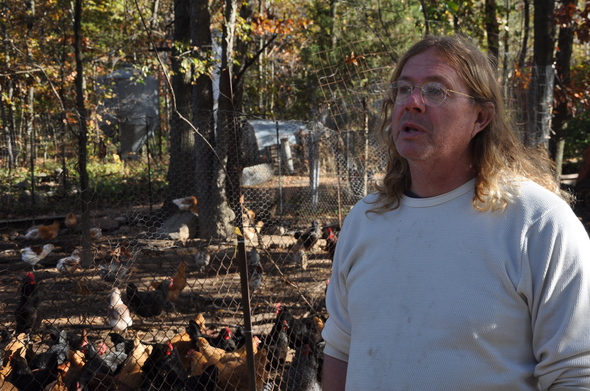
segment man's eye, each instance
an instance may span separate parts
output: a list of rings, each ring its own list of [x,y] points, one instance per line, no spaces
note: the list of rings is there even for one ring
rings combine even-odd
[[[412,90],[412,87],[410,86],[398,86],[398,94],[403,95],[407,95],[411,94]]]
[[[443,87],[434,85],[427,85],[429,86],[424,86],[424,91],[426,95],[433,96],[440,96],[445,94],[445,90]]]

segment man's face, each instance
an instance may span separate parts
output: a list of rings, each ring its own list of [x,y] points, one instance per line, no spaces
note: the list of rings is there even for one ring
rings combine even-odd
[[[405,102],[394,104],[392,122],[393,139],[398,151],[411,164],[419,164],[446,170],[471,167],[470,140],[482,129],[479,116],[481,109],[470,97],[450,92],[441,105],[435,106],[429,105],[422,95],[420,88],[414,88]],[[428,50],[409,59],[402,71],[398,80],[406,82],[413,86],[421,86],[429,82],[437,82],[446,88],[469,95],[466,85],[453,68],[449,65],[432,49]]]

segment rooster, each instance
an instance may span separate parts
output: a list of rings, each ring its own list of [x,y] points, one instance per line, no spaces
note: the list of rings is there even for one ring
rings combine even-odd
[[[179,265],[176,274],[172,278],[173,283],[168,292],[168,300],[172,302],[177,301],[182,291],[187,285],[186,275],[186,271],[187,263],[183,261]],[[163,283],[155,281],[151,285],[152,289],[157,289]]]
[[[63,258],[59,259],[55,268],[60,272],[64,274],[72,274],[79,266],[81,261],[80,256],[80,251],[77,249],[75,249],[70,256]]]
[[[15,312],[16,322],[16,334],[31,332],[37,325],[38,311],[38,307],[40,303],[40,299],[38,295],[38,286],[34,274],[31,272],[27,272],[22,281],[20,288],[20,300]]]
[[[26,233],[24,237],[27,240],[39,240],[48,241],[56,238],[58,234],[59,230],[59,222],[55,220],[52,224],[48,225],[40,225],[30,228]]]
[[[291,249],[293,260],[296,263],[300,263],[304,271],[305,269],[306,271],[308,262],[307,251],[311,250],[322,236],[322,231],[318,220],[314,220],[312,223],[312,227],[304,231],[296,231],[293,236],[297,240]]]
[[[324,246],[323,250],[327,252],[330,260],[333,261],[336,247],[338,239],[334,231],[331,227],[328,227],[325,234],[323,235],[326,242]]]
[[[38,263],[53,251],[55,247],[53,244],[50,243],[43,246],[39,246],[35,245],[23,248],[21,251],[21,259],[26,263],[32,266],[33,272],[37,263]]]
[[[289,326],[288,321],[284,320],[281,322],[276,322],[268,335],[264,339],[262,343],[268,352],[269,369],[277,369],[282,367],[285,363],[289,349],[289,341],[288,332]]]
[[[129,309],[139,316],[144,317],[151,317],[160,315],[162,313],[164,305],[166,304],[168,296],[168,291],[173,283],[173,279],[165,279],[156,290],[150,291],[139,291],[134,283],[128,283],[126,290]]]
[[[122,332],[132,325],[132,320],[131,315],[129,309],[123,302],[121,298],[121,293],[119,288],[114,288],[111,293],[110,300],[110,305],[107,312],[110,327],[116,332]]]
[[[154,345],[151,353],[145,362],[142,367],[142,389],[153,389],[158,390],[164,388],[170,390],[183,389],[188,379],[188,374],[181,361],[177,350],[169,342],[165,344],[158,343]]]

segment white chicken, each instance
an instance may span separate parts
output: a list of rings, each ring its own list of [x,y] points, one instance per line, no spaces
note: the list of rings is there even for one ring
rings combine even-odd
[[[53,244],[46,244],[42,247],[36,245],[23,248],[21,251],[21,256],[22,260],[32,266],[33,270],[35,270],[35,265],[43,259],[53,251],[55,247]]]
[[[80,258],[80,251],[77,249],[75,249],[70,256],[59,259],[55,268],[60,272],[64,274],[71,274],[79,267],[81,259]]]
[[[132,325],[132,320],[130,312],[128,308],[122,300],[121,296],[121,292],[119,288],[114,288],[111,293],[110,300],[110,305],[108,309],[107,314],[109,320],[109,324],[113,329],[113,331],[119,333],[124,331]]]

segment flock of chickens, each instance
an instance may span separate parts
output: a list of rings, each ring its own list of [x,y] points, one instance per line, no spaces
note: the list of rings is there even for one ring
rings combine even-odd
[[[103,342],[97,345],[89,341],[86,329],[79,335],[63,330],[51,330],[49,348],[42,353],[34,353],[30,346],[30,335],[40,331],[38,309],[40,304],[39,283],[35,275],[35,266],[54,250],[54,245],[49,243],[44,245],[30,245],[21,250],[21,259],[32,267],[32,271],[24,274],[19,289],[19,301],[15,311],[14,335],[2,329],[0,381],[0,390],[98,391],[103,390],[249,390],[246,338],[243,328],[225,326],[218,330],[206,328],[204,314],[199,314],[187,324],[186,331],[167,341],[147,344],[138,338],[125,339],[133,324],[134,316],[141,319],[159,316],[167,305],[172,306],[187,285],[186,274],[187,262],[181,262],[175,275],[152,283],[148,289],[140,289],[130,281],[123,291],[114,286],[110,294],[107,317],[110,331],[111,348]],[[251,335],[257,390],[319,391],[323,349],[321,334],[324,320],[319,316],[295,317],[286,305],[278,303],[276,307],[276,317],[269,333],[264,335]],[[325,241],[324,249],[332,260],[337,240],[335,228],[329,227],[322,229],[318,221],[314,221],[309,229],[290,233],[296,240],[290,251],[292,258],[305,270],[307,266],[307,255],[322,237]],[[260,288],[264,274],[258,251],[253,246],[248,254],[247,263],[250,293]],[[59,230],[59,222],[50,225],[33,227],[24,235],[30,241],[49,241],[55,238]],[[106,281],[114,283],[129,272],[130,268],[124,261],[101,265],[101,276]],[[61,273],[72,274],[80,265],[80,251],[75,249],[71,255],[58,260],[56,267]],[[210,264],[210,253],[198,252],[193,259],[198,270],[202,270]],[[132,258],[123,244],[113,252],[114,256]],[[76,223],[74,214],[68,214],[63,225],[70,228]],[[195,197],[186,208],[198,215]],[[279,382],[270,375],[277,370],[285,371]],[[95,239],[102,235],[99,229],[94,229],[90,236]],[[286,365],[290,353],[293,359]]]

